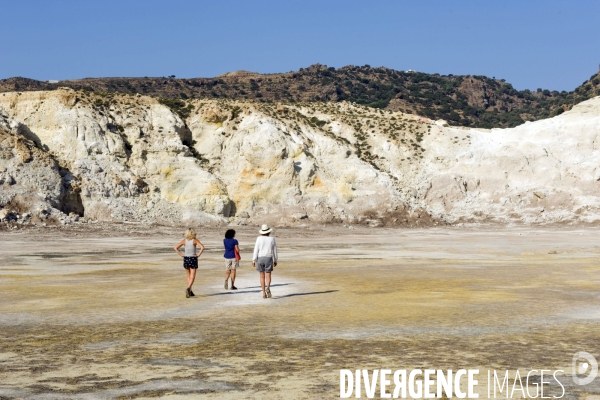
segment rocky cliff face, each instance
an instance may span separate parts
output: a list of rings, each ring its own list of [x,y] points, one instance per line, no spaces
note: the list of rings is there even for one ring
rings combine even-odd
[[[436,129],[425,145],[431,149],[418,177],[423,181],[418,202],[435,215],[444,215],[451,221],[465,220],[469,221],[488,220],[533,223],[564,221],[597,221],[600,216],[600,96],[574,107],[571,111],[551,119],[529,123],[510,129],[494,129],[490,131],[449,128]]]
[[[386,225],[423,225],[469,221],[529,222],[594,221],[600,217],[598,191],[600,174],[597,136],[600,132],[600,98],[592,99],[553,119],[530,123],[511,129],[490,131],[452,127],[420,117],[362,107],[347,103],[300,103],[284,105],[230,100],[191,100],[167,107],[153,98],[136,95],[97,95],[69,89],[47,92],[4,93],[0,95],[0,218],[29,214],[32,221],[60,221],[66,224],[81,217],[94,220],[224,224],[269,223],[288,224],[302,222]]]

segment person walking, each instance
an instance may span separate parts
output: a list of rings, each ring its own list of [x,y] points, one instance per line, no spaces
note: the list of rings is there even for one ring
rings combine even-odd
[[[223,241],[225,250],[224,254],[226,271],[225,276],[225,281],[224,286],[225,290],[231,289],[232,290],[238,290],[235,286],[236,271],[239,266],[240,254],[238,241],[234,238],[237,231],[230,229],[225,232],[225,237]],[[231,276],[231,286],[228,285],[228,281]]]
[[[193,228],[188,228],[185,233],[185,239],[174,246],[174,250],[183,258],[183,266],[186,270],[187,280],[186,298],[195,296],[192,290],[192,285],[193,285],[198,267],[198,259],[205,249],[204,245],[196,238],[196,233]],[[185,254],[181,253],[180,248],[184,247]],[[199,247],[199,253],[196,252]]]
[[[271,274],[273,269],[277,264],[278,257],[277,252],[277,248],[275,238],[269,236],[273,229],[266,224],[263,224],[259,232],[261,236],[257,237],[254,249],[253,258],[253,265],[260,274],[260,282],[262,290],[263,298],[270,298],[272,297],[270,289],[271,279]]]

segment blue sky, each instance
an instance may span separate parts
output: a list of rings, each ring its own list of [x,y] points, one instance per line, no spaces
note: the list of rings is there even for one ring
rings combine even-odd
[[[0,5],[0,78],[23,76],[42,80],[114,76],[146,76],[211,77],[226,72],[242,69],[266,73],[291,71],[317,63],[333,66],[358,65],[384,66],[400,70],[413,69],[429,73],[485,75],[505,79],[518,89],[572,90],[597,71],[600,60],[600,1],[509,0],[497,1],[424,0],[418,1],[315,1],[311,0],[267,1],[153,1],[32,1],[3,1]]]

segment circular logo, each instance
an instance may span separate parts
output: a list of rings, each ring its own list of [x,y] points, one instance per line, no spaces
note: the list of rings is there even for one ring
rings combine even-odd
[[[598,364],[595,358],[588,352],[581,351],[574,353],[572,361],[572,370],[573,380],[575,384],[580,385],[586,385],[590,383],[594,380],[598,373]],[[587,377],[583,378],[578,377],[577,375],[586,373],[589,369],[591,365],[591,371],[589,371],[589,375]],[[585,358],[586,362],[578,361]]]

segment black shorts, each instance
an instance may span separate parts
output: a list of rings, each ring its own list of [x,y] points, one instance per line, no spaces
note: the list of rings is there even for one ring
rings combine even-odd
[[[183,267],[186,269],[190,269],[188,268],[194,269],[198,269],[198,257],[195,257],[191,256],[189,257],[184,257],[183,260]]]

